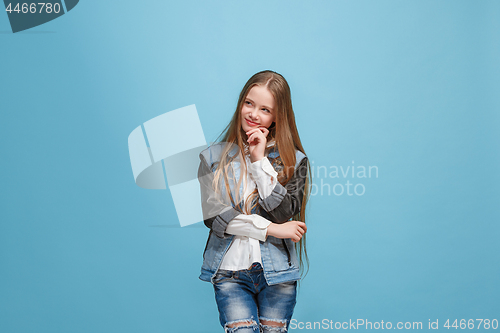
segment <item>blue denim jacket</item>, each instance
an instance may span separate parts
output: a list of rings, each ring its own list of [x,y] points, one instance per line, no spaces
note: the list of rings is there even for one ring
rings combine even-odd
[[[260,215],[275,223],[283,223],[288,221],[296,214],[300,212],[304,191],[304,187],[307,169],[307,157],[300,151],[296,149],[296,161],[294,175],[285,186],[277,183],[270,196],[263,200],[259,197],[260,212],[253,208],[252,213]],[[269,285],[291,281],[300,280],[299,265],[294,242],[290,239],[280,239],[269,235],[265,242],[260,241],[261,258],[265,279]],[[234,236],[225,232],[228,222],[241,213],[235,209],[234,203],[216,216],[204,218],[204,223],[210,230],[203,256],[203,262],[199,278],[203,281],[214,283],[214,278],[222,262],[223,257],[231,244]],[[207,203],[210,199],[206,192],[212,191],[211,182],[224,147],[222,142],[209,147],[200,153],[200,166],[198,172],[198,177],[202,191],[202,206],[205,213],[209,208]],[[279,159],[279,151],[274,147],[269,150],[267,156],[270,160]],[[228,155],[235,156],[238,150],[236,144]],[[274,170],[279,171],[279,166],[273,161]],[[235,172],[236,180],[240,176],[238,167]],[[241,195],[243,192],[243,181],[239,189]],[[234,181],[229,183],[230,187],[234,185]],[[235,162],[236,167],[240,164]]]

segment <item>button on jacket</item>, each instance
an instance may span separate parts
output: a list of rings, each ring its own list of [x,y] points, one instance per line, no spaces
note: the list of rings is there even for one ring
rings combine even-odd
[[[222,182],[222,191],[213,191],[212,181],[226,143],[218,143],[209,147],[200,153],[200,165],[198,171],[198,178],[200,183],[202,204],[205,225],[210,229],[208,238],[203,255],[203,262],[199,278],[204,281],[212,282],[221,265],[223,259],[235,236],[226,232],[229,222],[242,214],[235,207],[243,207],[243,203],[225,202],[221,198],[220,192],[225,192],[224,182]],[[308,158],[300,151],[296,149],[296,158],[295,171],[292,177],[284,187],[277,181],[270,195],[264,198],[259,197],[258,203],[261,208],[259,212],[253,208],[252,214],[257,214],[270,221],[277,223],[284,223],[300,212],[307,169]],[[265,241],[259,240],[261,260],[266,281],[269,285],[296,280],[300,280],[299,265],[295,249],[295,243],[290,239],[280,239],[269,235]],[[235,188],[240,175],[240,164],[237,160],[238,146],[232,145],[227,158],[233,158],[233,174],[229,175],[228,185],[232,193],[239,189],[239,198],[243,197],[244,184],[242,180],[239,188]],[[265,152],[270,160],[279,157],[279,153],[275,146]],[[274,170],[279,167],[273,163]]]

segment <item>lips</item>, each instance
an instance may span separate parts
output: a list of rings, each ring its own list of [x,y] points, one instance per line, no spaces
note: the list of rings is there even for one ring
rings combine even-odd
[[[256,126],[259,125],[259,124],[252,122],[247,119],[245,119],[248,125],[252,126]]]

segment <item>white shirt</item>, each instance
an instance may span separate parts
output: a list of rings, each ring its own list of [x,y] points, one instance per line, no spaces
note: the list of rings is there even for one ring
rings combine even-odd
[[[235,235],[232,242],[225,255],[219,269],[234,270],[249,269],[253,262],[258,262],[262,264],[261,258],[260,245],[259,241],[266,241],[267,226],[272,222],[257,214],[245,215],[247,214],[239,214],[229,222],[226,229],[226,233]],[[251,163],[248,152],[245,156],[248,168],[246,189],[244,195],[244,200],[257,188],[260,198],[264,199],[270,195],[277,183],[277,174],[266,155],[262,160]],[[268,147],[274,145],[274,140],[266,145]]]

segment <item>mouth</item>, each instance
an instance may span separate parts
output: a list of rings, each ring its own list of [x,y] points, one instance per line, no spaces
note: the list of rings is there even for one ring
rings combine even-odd
[[[251,126],[258,126],[259,124],[252,122],[247,119],[245,119],[248,125]]]

